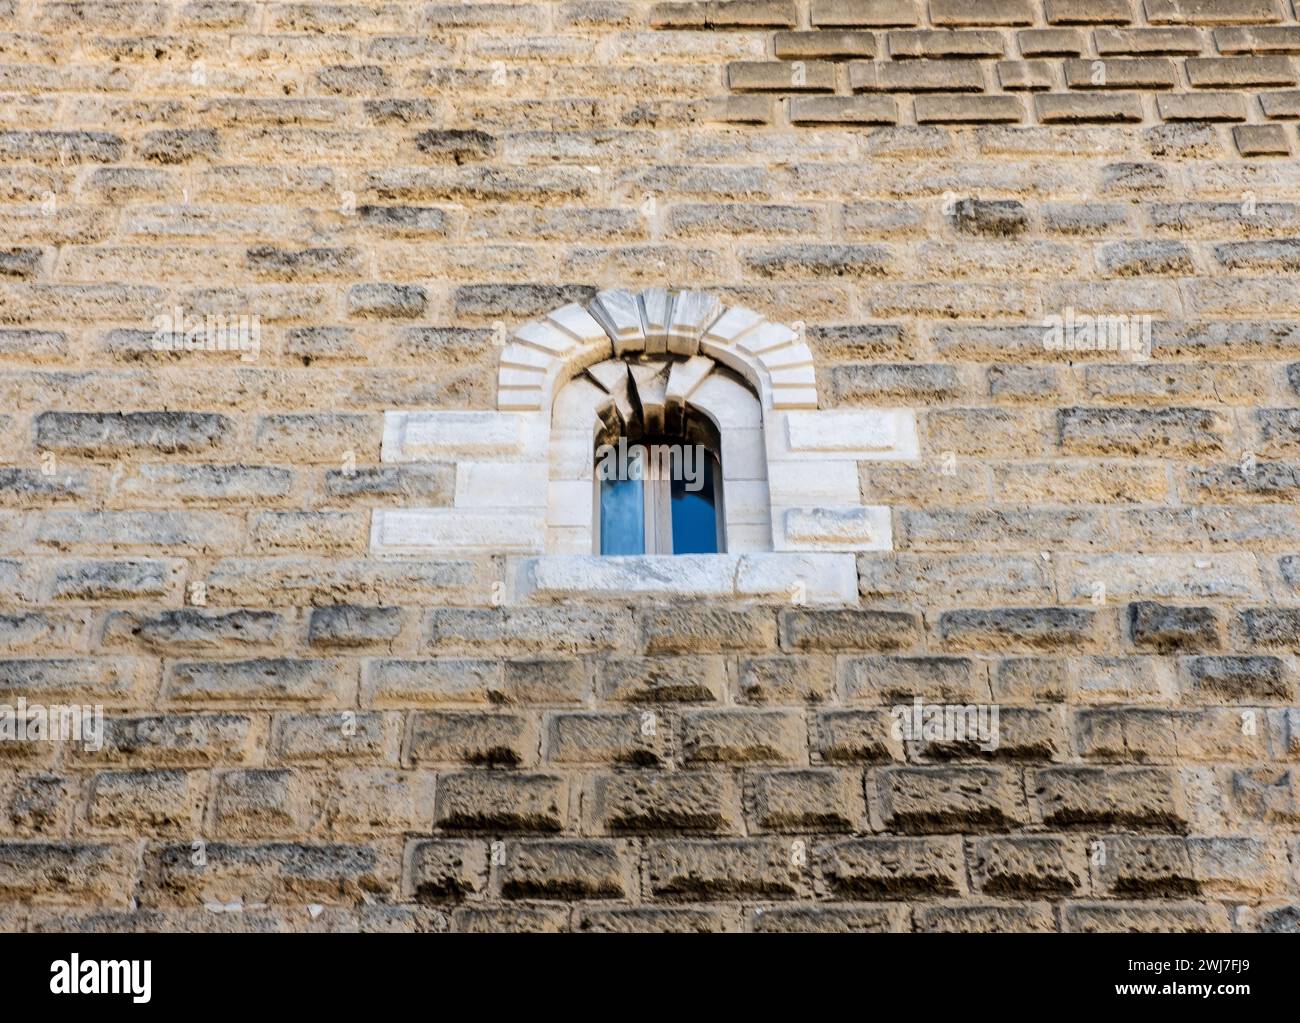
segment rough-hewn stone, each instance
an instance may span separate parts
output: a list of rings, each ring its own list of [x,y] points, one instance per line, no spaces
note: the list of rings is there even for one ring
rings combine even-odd
[[[1300,23],[1281,0],[673,0],[649,3],[260,4],[0,1],[0,701],[103,708],[99,737],[0,739],[0,928],[40,930],[531,930],[709,932],[1294,931],[1300,928],[1300,709],[1300,170]],[[726,554],[615,560],[593,554],[592,418],[578,421],[571,377],[600,390],[600,422],[664,423],[698,404],[720,435]]]

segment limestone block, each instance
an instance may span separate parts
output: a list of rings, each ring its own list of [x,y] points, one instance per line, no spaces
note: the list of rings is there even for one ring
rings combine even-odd
[[[566,355],[579,343],[574,336],[550,322],[537,320],[525,324],[515,331],[515,338],[536,349],[553,357]]]
[[[848,460],[768,460],[768,485],[773,505],[790,506],[850,506],[859,503],[859,477],[856,463]]]
[[[664,431],[665,425],[664,421],[666,398],[667,377],[663,364],[651,364],[645,365],[631,365],[631,371],[636,393],[636,402],[639,406],[647,429],[656,435]]]
[[[548,524],[546,532],[546,549],[549,555],[588,555],[594,552],[592,527],[559,526]]]
[[[799,409],[815,409],[819,407],[819,396],[815,387],[799,386],[790,386],[773,389],[771,397],[771,407],[776,410]]]
[[[816,386],[815,369],[810,365],[795,365],[769,370],[769,378],[774,395],[779,391],[807,390]]]
[[[675,363],[671,366],[666,394],[670,407],[683,405],[709,374],[715,365],[712,360],[702,356],[693,356],[684,362]]]
[[[372,554],[385,555],[466,554],[539,553],[546,547],[542,511],[533,514],[503,509],[434,508],[430,509],[376,509],[373,514],[370,547]]]
[[[501,355],[500,364],[502,368],[509,367],[524,370],[532,370],[538,372],[539,381],[551,364],[551,357],[546,353],[533,346],[520,343],[512,343],[505,346]]]
[[[635,418],[636,412],[633,406],[632,391],[632,380],[628,364],[621,360],[607,360],[587,368],[587,373],[604,393],[597,399],[591,401],[591,410],[593,415],[611,401],[622,420],[627,421]],[[568,419],[557,407],[554,417],[557,424],[571,422],[575,425],[585,420],[578,418]],[[560,394],[567,397],[569,388],[565,387]]]
[[[693,355],[698,351],[700,335],[706,326],[717,318],[722,306],[716,297],[706,292],[689,291],[678,293],[674,302],[667,334],[668,350],[676,354]]]
[[[594,482],[590,475],[585,480],[563,481],[551,481],[548,490],[546,522],[549,527],[582,527],[590,538],[594,519]],[[586,547],[590,549],[589,541]]]
[[[619,599],[629,594],[722,598],[732,596],[738,559],[728,555],[702,555],[613,557],[594,555],[571,555],[526,559],[519,564],[516,577],[516,594],[519,599],[561,600]]]
[[[386,462],[454,460],[471,457],[521,458],[544,451],[544,437],[539,435],[538,424],[523,413],[494,411],[385,412],[381,459]]]
[[[764,321],[764,316],[754,311],[740,306],[733,306],[726,309],[705,331],[701,339],[718,345],[731,345],[740,337]]]
[[[599,408],[611,400],[608,392],[589,379],[579,377],[571,381],[556,395],[552,408],[552,420],[556,427],[573,430],[583,429],[590,425],[594,430],[596,414]]]
[[[892,550],[890,510],[883,506],[858,506],[853,507],[810,507],[773,509],[773,519],[777,526],[774,537],[775,550],[804,549],[847,551]]]
[[[787,369],[801,367],[812,368],[814,363],[811,351],[806,344],[796,343],[765,353],[760,360],[766,369],[772,372],[781,369]]]
[[[640,298],[646,341],[646,351],[651,354],[665,354],[668,350],[667,332],[671,316],[673,294],[664,288],[649,288],[642,292]]]
[[[627,386],[628,370],[629,363],[621,359],[612,359],[588,367],[586,372],[597,385],[607,393],[612,394]]]
[[[546,379],[532,370],[510,366],[502,365],[498,372],[498,386],[499,390],[520,391],[534,390],[541,391],[545,389]]]
[[[767,455],[762,429],[739,427],[725,430],[721,436],[721,460],[724,480],[766,480]]]
[[[547,392],[545,386],[514,387],[508,386],[499,379],[497,405],[500,411],[539,411],[545,407]]]
[[[549,475],[551,480],[582,480],[591,481],[593,472],[593,441],[591,432],[579,430],[554,431],[551,438],[549,462]]]
[[[546,318],[549,323],[558,327],[575,339],[581,346],[588,346],[607,343],[609,339],[599,322],[585,309],[577,303],[570,303],[549,313]]]
[[[541,463],[461,462],[456,465],[456,481],[454,503],[457,508],[481,508],[486,509],[519,508],[540,509],[546,505],[548,466]]]
[[[791,344],[796,336],[790,328],[782,324],[763,322],[739,338],[735,344],[738,349],[751,355],[761,356],[766,352]]]
[[[634,294],[625,290],[611,289],[599,292],[589,308],[589,311],[613,342],[615,356],[645,350],[645,338],[638,301]]]
[[[798,457],[802,459],[904,460],[917,458],[917,436],[915,414],[907,409],[789,411],[777,414],[769,438],[769,451],[773,457]]]
[[[812,603],[857,604],[857,577],[855,556],[848,553],[761,553],[712,555],[605,557],[594,555],[574,555],[511,559],[510,575],[514,581],[513,600],[524,602],[599,600],[621,601],[631,596],[780,599]]]
[[[524,344],[514,343],[506,346],[502,353],[498,371],[498,409],[540,409],[543,403],[548,371],[553,360],[549,354]]]
[[[726,545],[728,554],[744,554],[772,551],[772,530],[769,518],[760,523],[733,523],[728,519],[726,531]]]
[[[766,552],[741,555],[736,581],[736,593],[742,597],[788,596],[791,600],[818,603],[857,604],[858,588],[855,555],[847,553],[802,553]]]
[[[755,524],[770,524],[770,508],[771,504],[767,482],[760,480],[727,480],[724,485],[724,507],[728,536],[734,525]]]
[[[739,383],[720,374],[711,374],[696,388],[690,399],[694,406],[707,413],[723,432],[740,428],[757,428],[762,426],[762,411],[752,392]]]

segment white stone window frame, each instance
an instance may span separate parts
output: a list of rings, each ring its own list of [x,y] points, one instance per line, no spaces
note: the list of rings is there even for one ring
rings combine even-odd
[[[641,594],[698,598],[787,599],[850,604],[858,602],[855,553],[893,549],[890,508],[860,501],[858,462],[917,459],[916,414],[910,409],[821,410],[812,355],[801,331],[696,290],[602,290],[587,307],[572,303],[519,327],[501,352],[496,411],[420,410],[386,412],[381,457],[387,463],[438,461],[457,465],[452,507],[377,509],[371,514],[372,555],[436,557],[507,556],[510,601],[599,600]],[[604,556],[593,554],[595,409],[610,398],[591,375],[569,384],[599,363],[641,353],[712,361],[742,378],[746,387],[722,374],[706,372],[680,397],[714,420],[721,435],[728,551],[717,555]],[[738,498],[751,483],[748,504]]]

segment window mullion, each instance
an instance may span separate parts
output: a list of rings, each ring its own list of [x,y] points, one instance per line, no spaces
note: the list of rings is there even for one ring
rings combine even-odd
[[[646,534],[646,554],[672,554],[670,506],[664,501],[664,486],[660,463],[653,446],[647,446],[645,455],[644,490]]]
[[[656,522],[658,533],[656,539],[658,554],[673,554],[672,508],[671,501],[671,475],[670,462],[666,448],[661,451],[662,457],[656,460],[655,500],[657,509]]]
[[[643,479],[643,504],[645,547],[645,554],[653,554],[658,553],[658,542],[656,518],[657,503],[655,499],[656,487],[652,474],[648,470]]]

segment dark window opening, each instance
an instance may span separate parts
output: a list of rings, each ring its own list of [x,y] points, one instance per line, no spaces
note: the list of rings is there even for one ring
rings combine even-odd
[[[718,433],[709,421],[687,414],[684,432],[671,435],[602,437],[595,451],[596,507],[600,553],[606,555],[673,554],[709,554],[726,552]]]

